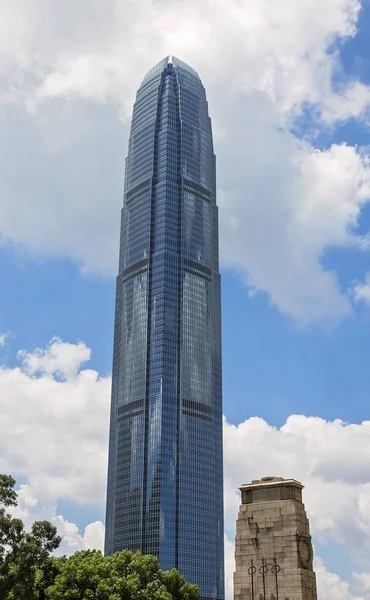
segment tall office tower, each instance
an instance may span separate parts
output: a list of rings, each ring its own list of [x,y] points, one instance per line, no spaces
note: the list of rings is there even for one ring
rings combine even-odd
[[[218,267],[218,210],[216,204],[216,176],[211,127],[205,90],[197,73],[178,59],[168,57],[155,66],[145,77],[137,93],[133,114],[126,165],[124,199],[122,212],[119,269],[117,281],[106,523],[106,555],[127,548],[158,556],[162,569],[177,568],[191,582],[199,584],[203,599],[222,599],[224,595],[223,536],[222,400],[221,375],[220,277]]]
[[[234,600],[317,600],[316,579],[313,569],[313,552],[308,521],[302,499],[302,484],[295,480],[276,477],[266,477],[241,487],[242,503],[240,507],[236,528],[235,549],[236,569],[234,575]]]

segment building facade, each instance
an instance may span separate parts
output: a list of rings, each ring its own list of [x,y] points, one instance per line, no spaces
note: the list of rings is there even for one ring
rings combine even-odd
[[[240,507],[236,528],[235,549],[234,600],[317,600],[316,579],[313,569],[313,552],[308,521],[302,499],[303,485],[296,480],[271,477],[266,477],[241,487],[242,503]]]
[[[122,210],[119,267],[116,296],[105,549],[107,555],[126,548],[158,556],[162,569],[177,568],[190,582],[199,584],[203,599],[223,599],[224,593],[221,341],[220,280],[218,261],[218,210],[216,204],[216,174],[211,125],[205,91],[197,72],[174,57],[168,57],[155,66],[145,77],[138,91],[134,106],[125,173],[124,201]]]

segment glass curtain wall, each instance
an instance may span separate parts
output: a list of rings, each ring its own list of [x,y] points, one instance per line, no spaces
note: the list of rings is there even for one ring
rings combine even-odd
[[[119,272],[117,279],[110,433],[105,550],[108,555],[125,548],[156,555],[163,569],[177,568],[189,581],[199,584],[203,600],[224,598],[221,346],[220,279],[218,264],[218,210],[216,204],[216,176],[211,127],[205,90],[197,73],[177,58],[168,57],[155,66],[145,77],[137,93],[133,114],[125,174],[124,204],[122,209]]]

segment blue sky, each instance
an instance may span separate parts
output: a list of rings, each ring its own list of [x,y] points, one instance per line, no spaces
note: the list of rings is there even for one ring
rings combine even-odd
[[[370,475],[369,392],[370,300],[369,261],[370,203],[370,3],[353,0],[334,0],[269,3],[257,0],[247,9],[233,0],[220,0],[215,12],[211,2],[188,4],[188,11],[176,0],[166,7],[162,1],[139,0],[138,5],[90,2],[76,12],[72,2],[46,9],[42,0],[30,8],[24,0],[5,1],[0,11],[0,21],[8,24],[0,54],[0,270],[3,292],[0,296],[0,333],[8,334],[0,348],[2,402],[0,409],[8,428],[16,432],[0,441],[0,469],[14,472],[23,487],[21,502],[26,520],[42,514],[58,519],[66,549],[102,544],[107,424],[112,353],[114,295],[123,176],[132,101],[143,74],[167,53],[174,53],[197,69],[206,85],[217,153],[222,285],[223,363],[225,431],[225,493],[229,589],[232,569],[232,537],[238,502],[238,484],[268,474],[297,477],[306,484],[305,496],[316,547],[321,600],[369,600],[370,573],[366,558],[370,545]],[[39,448],[29,451],[28,425],[38,430]],[[73,460],[80,450],[82,462],[92,457],[85,481],[80,463]],[[71,455],[62,457],[57,440],[68,439]],[[96,372],[87,382],[85,368]],[[86,425],[78,427],[87,411]]]

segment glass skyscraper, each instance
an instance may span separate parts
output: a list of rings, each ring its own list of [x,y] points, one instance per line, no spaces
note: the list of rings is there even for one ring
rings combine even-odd
[[[203,600],[222,599],[224,594],[222,410],[220,284],[218,249],[218,210],[216,204],[216,174],[211,125],[205,91],[199,76],[193,69],[174,57],[166,57],[146,75],[137,93],[133,113],[125,175],[124,203],[122,208],[119,271],[117,279],[107,501],[105,553],[110,554],[126,548],[158,556],[162,570],[177,568],[190,582],[199,584]]]

